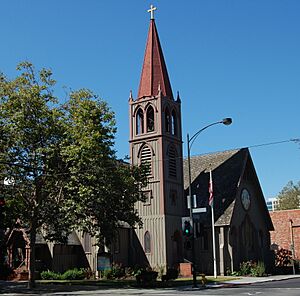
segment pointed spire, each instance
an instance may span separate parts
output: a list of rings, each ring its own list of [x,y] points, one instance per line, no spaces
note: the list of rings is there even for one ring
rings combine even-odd
[[[132,90],[130,90],[129,101],[129,102],[133,101],[133,97]]]
[[[177,100],[176,101],[180,103],[181,101],[179,93],[179,91],[177,91]]]
[[[138,99],[143,97],[156,96],[160,83],[160,88],[163,95],[173,99],[173,96],[167,70],[162,51],[154,19],[150,19],[150,24],[146,46],[145,53],[140,82],[138,94]]]

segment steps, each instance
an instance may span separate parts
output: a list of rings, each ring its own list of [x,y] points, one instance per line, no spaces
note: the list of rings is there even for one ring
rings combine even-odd
[[[26,267],[26,266],[22,265],[24,266],[22,266],[18,268],[13,270],[13,272],[8,278],[8,280],[13,281],[24,281],[28,280],[29,276],[29,273]]]

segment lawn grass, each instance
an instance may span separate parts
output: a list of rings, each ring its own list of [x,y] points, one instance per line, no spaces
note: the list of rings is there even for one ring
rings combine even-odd
[[[137,284],[135,279],[121,279],[115,280],[99,279],[96,280],[38,280],[37,283],[44,285],[54,284],[67,285],[89,285],[103,287],[117,288],[136,287],[141,287]],[[178,279],[165,282],[158,280],[157,281],[147,285],[147,287],[164,288],[168,287],[187,286],[193,284],[193,278],[178,278]],[[207,283],[221,282],[228,281],[235,279],[235,277],[228,277],[220,276],[215,279],[213,276],[206,277]],[[201,276],[197,276],[197,284],[201,285]]]

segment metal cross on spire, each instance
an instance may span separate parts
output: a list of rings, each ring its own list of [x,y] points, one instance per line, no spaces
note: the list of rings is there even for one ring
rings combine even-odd
[[[154,7],[151,3],[150,8],[150,9],[146,11],[150,13],[150,19],[153,20],[154,18],[154,11],[158,8]]]

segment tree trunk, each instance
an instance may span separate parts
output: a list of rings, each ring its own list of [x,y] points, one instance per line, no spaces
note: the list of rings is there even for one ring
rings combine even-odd
[[[29,269],[29,273],[28,288],[30,289],[35,288],[35,266],[36,268],[35,259],[35,254],[36,236],[36,232],[37,230],[35,225],[33,224],[31,228],[30,235],[30,256]]]

